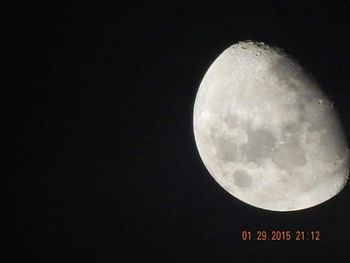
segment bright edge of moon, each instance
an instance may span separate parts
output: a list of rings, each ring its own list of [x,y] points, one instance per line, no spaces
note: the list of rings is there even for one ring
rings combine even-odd
[[[339,193],[347,182],[349,170],[349,153],[344,131],[333,104],[312,77],[296,61],[281,50],[259,42],[246,41],[238,43],[228,48],[212,63],[202,80],[195,99],[193,117],[194,132],[196,144],[203,163],[219,185],[236,198],[252,206],[273,211],[291,211],[309,208],[325,202]]]

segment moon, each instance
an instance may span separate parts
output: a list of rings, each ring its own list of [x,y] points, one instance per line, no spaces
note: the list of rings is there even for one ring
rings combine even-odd
[[[347,181],[349,172],[349,152],[343,127],[333,104],[310,74],[306,72],[298,62],[280,49],[271,47],[261,42],[246,41],[235,44],[223,51],[208,69],[202,80],[195,99],[193,113],[193,125],[196,144],[201,158],[208,171],[218,184],[233,196],[245,203],[258,208],[275,211],[291,211],[309,208],[325,202],[339,193],[344,187]]]

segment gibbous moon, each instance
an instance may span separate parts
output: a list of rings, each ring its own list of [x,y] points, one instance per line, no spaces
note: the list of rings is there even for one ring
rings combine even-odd
[[[236,44],[226,49],[210,66],[201,83],[195,99],[193,121],[195,139],[199,153],[207,169],[217,182],[229,193],[245,203],[263,209],[277,211],[288,211],[304,209],[320,204],[331,198],[341,191],[347,182],[349,166],[349,153],[345,136],[342,126],[332,103],[312,77],[293,59],[277,48],[272,48],[265,44],[248,41]]]

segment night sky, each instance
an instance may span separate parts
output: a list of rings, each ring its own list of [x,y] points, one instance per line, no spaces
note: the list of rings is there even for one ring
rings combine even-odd
[[[338,261],[347,253],[350,234],[350,184],[334,198],[314,208],[288,213],[266,211],[245,204],[224,191],[212,178],[200,159],[194,140],[192,118],[194,99],[201,80],[210,64],[225,49],[236,42],[250,39],[281,48],[294,57],[311,73],[335,103],[347,134],[350,139],[350,56],[349,47],[350,5],[342,2],[331,1],[332,5],[320,4],[307,6],[274,1],[212,1],[211,5],[202,1],[170,2],[164,1],[160,4],[129,2],[127,7],[120,1],[111,1],[107,6],[101,1],[28,1],[3,8],[8,17],[2,39],[7,47],[3,50],[7,67],[5,78],[11,106],[5,114],[10,115],[10,129],[14,139],[15,160],[14,171],[4,175],[9,178],[7,203],[3,215],[2,237],[6,240],[7,262],[226,262],[323,262],[327,260]],[[241,235],[243,230],[287,230],[320,231],[320,241],[243,241]]]

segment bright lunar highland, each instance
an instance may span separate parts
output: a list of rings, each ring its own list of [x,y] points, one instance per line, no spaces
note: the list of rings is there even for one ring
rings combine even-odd
[[[320,204],[331,198],[341,191],[347,182],[349,167],[349,152],[344,131],[333,104],[316,82],[295,60],[279,49],[270,47],[265,44],[249,41],[236,44],[226,49],[210,66],[201,83],[195,99],[193,122],[195,139],[199,153],[208,171],[225,190],[243,202],[259,208],[276,211],[288,211],[304,209]]]

